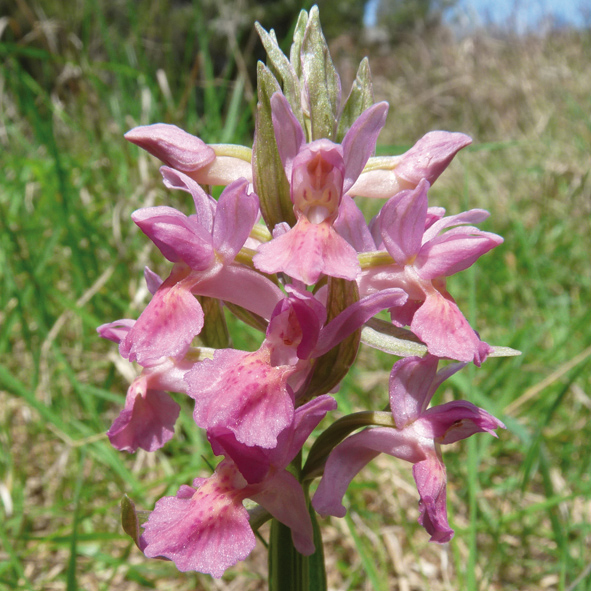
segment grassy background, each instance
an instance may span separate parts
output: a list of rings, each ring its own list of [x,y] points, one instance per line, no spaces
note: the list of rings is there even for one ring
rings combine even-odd
[[[198,475],[208,475],[211,453],[192,423],[189,403],[179,397],[184,410],[176,438],[157,454],[129,455],[112,450],[104,433],[120,409],[130,375],[128,366],[118,360],[114,346],[97,338],[95,326],[120,317],[137,317],[148,299],[141,274],[145,263],[165,273],[166,267],[128,217],[135,208],[159,203],[189,208],[184,197],[163,191],[155,162],[121,138],[134,125],[160,121],[175,123],[209,141],[250,141],[252,99],[247,63],[254,44],[229,48],[230,61],[215,70],[198,6],[158,2],[141,12],[131,3],[113,3],[117,10],[95,10],[89,2],[72,3],[72,11],[42,10],[21,0],[17,18],[2,20],[0,89],[0,455],[0,589],[70,590],[265,589],[265,552],[261,546],[221,582],[193,573],[179,574],[171,563],[145,559],[121,533],[117,503],[126,492],[144,509]],[[591,590],[591,379],[591,226],[591,77],[591,36],[588,32],[556,31],[544,37],[503,38],[482,34],[457,41],[442,29],[425,38],[408,37],[396,48],[362,47],[346,37],[333,40],[332,51],[346,88],[361,56],[369,51],[377,99],[390,100],[391,108],[380,151],[400,153],[430,128],[463,131],[475,138],[431,190],[431,202],[455,213],[469,207],[485,207],[493,214],[483,227],[505,236],[505,243],[450,283],[450,290],[487,341],[523,350],[521,358],[488,360],[481,370],[461,372],[438,395],[439,401],[464,396],[501,418],[509,427],[497,440],[483,435],[445,449],[449,480],[449,513],[457,535],[447,547],[431,546],[417,523],[417,496],[408,465],[382,456],[356,479],[347,496],[348,518],[324,521],[330,589],[387,590],[442,589]],[[340,412],[383,405],[391,358],[362,348],[359,361],[338,396]],[[253,347],[252,334],[234,334],[237,347]]]

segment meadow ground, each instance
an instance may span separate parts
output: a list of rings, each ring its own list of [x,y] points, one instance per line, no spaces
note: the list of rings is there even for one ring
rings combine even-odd
[[[442,29],[424,37],[408,37],[396,47],[364,47],[343,36],[332,43],[333,56],[347,87],[359,59],[369,50],[376,98],[391,102],[387,126],[380,138],[380,153],[400,153],[431,128],[464,132],[475,138],[431,189],[431,202],[453,213],[480,206],[493,214],[483,227],[504,236],[506,242],[448,285],[485,340],[524,351],[521,357],[488,360],[479,371],[465,370],[449,381],[438,400],[464,396],[499,417],[508,427],[497,440],[484,434],[445,449],[449,483],[448,507],[456,538],[446,546],[430,545],[417,522],[417,495],[408,465],[382,456],[356,479],[347,496],[348,518],[323,521],[329,582],[331,590],[591,590],[591,265],[591,76],[591,34],[564,30],[541,37],[515,38],[480,34],[457,41]],[[162,121],[175,123],[209,141],[249,141],[252,103],[244,70],[234,64],[217,77],[208,69],[206,48],[193,38],[182,50],[182,61],[159,64],[151,57],[168,48],[172,37],[151,36],[134,20],[127,36],[118,38],[106,16],[82,14],[80,30],[69,29],[67,23],[30,12],[21,31],[5,20],[0,39],[0,133],[2,170],[0,196],[0,589],[69,590],[264,590],[266,565],[263,545],[219,582],[200,574],[180,573],[169,563],[145,559],[120,530],[118,503],[125,492],[143,509],[209,469],[212,454],[195,428],[185,399],[177,437],[157,454],[129,455],[112,450],[104,434],[121,405],[130,375],[111,343],[99,340],[94,329],[103,322],[138,315],[147,301],[141,272],[146,263],[165,273],[165,267],[129,217],[134,208],[154,204],[170,204],[186,210],[187,202],[162,188],[156,162],[123,140],[122,134],[134,125]],[[340,412],[383,406],[391,358],[363,347],[357,364],[338,394]],[[245,331],[234,338],[238,348],[256,347],[254,334]],[[365,203],[368,216],[376,204]]]

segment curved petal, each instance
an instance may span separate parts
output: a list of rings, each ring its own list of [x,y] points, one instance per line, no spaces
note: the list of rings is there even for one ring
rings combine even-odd
[[[403,305],[406,301],[408,296],[401,288],[389,288],[365,297],[349,306],[322,329],[314,355],[316,357],[320,357],[346,338],[376,314],[385,309]]]
[[[422,243],[424,244],[431,240],[445,229],[454,226],[480,223],[490,217],[490,213],[486,210],[480,209],[474,209],[449,216],[441,216],[433,221],[426,229],[423,238]]]
[[[425,228],[425,223],[427,215],[428,203],[427,192],[429,188],[427,181],[421,181],[415,190],[403,191],[388,201],[383,207],[379,215],[380,232],[386,249],[398,264],[403,265],[408,263],[421,249],[421,242]]]
[[[287,178],[291,180],[291,174],[293,165],[293,161],[305,143],[305,135],[299,122],[293,112],[289,103],[284,95],[279,92],[275,92],[272,96],[270,101],[271,105],[273,126],[278,150]]]
[[[330,411],[337,409],[337,401],[331,396],[327,394],[313,399],[295,410],[293,426],[281,433],[278,439],[278,445],[276,449],[272,451],[270,456],[273,462],[276,467],[287,467],[299,452],[310,435],[326,415]]]
[[[421,443],[415,432],[411,429],[400,430],[391,428],[376,427],[367,429],[351,436],[335,447],[328,457],[323,475],[312,501],[312,505],[319,514],[342,517],[346,514],[346,510],[342,503],[342,499],[350,483],[356,474],[368,463],[380,453],[385,453],[413,463],[423,460],[425,456]]]
[[[244,179],[239,179],[226,187],[219,198],[213,225],[213,245],[215,250],[225,262],[231,262],[244,244],[259,214],[259,203],[258,198],[254,193],[248,194],[248,181]]]
[[[369,158],[374,151],[378,136],[384,126],[389,108],[387,102],[380,102],[366,109],[355,121],[343,139],[342,144],[346,172],[342,191],[345,193],[352,187],[362,171]]]
[[[349,195],[345,194],[342,198],[338,215],[333,225],[337,232],[350,244],[355,248],[357,252],[365,252],[377,250],[377,247],[363,215],[361,211]]]
[[[262,491],[249,497],[262,506],[276,519],[291,529],[292,539],[296,550],[302,554],[308,556],[314,553],[313,530],[310,516],[308,512],[306,500],[301,485],[293,475],[284,470],[280,472],[270,480],[266,482]]]
[[[193,292],[199,295],[212,297],[238,305],[266,319],[270,318],[276,305],[286,295],[274,283],[261,274],[247,267],[239,265],[225,265],[217,273],[211,274],[194,285]]]
[[[502,243],[504,239],[495,234],[483,231],[471,226],[454,228],[434,238],[423,245],[413,264],[422,279],[430,280],[440,277],[450,276],[468,268],[481,256]]]
[[[209,164],[215,160],[215,152],[199,138],[188,133],[176,126],[162,123],[157,123],[152,125],[140,126],[132,129],[124,135],[125,139],[144,149],[170,167],[186,172],[197,170]]]
[[[431,185],[436,180],[449,164],[458,151],[472,142],[471,138],[465,134],[442,131],[431,131],[417,141],[413,147],[401,156],[400,160],[395,169],[396,176],[415,185],[425,178]]]
[[[101,325],[96,329],[99,336],[118,344],[123,340],[124,340],[136,321],[131,319],[121,319],[119,320]]]
[[[154,295],[163,282],[161,278],[156,272],[152,271],[149,267],[145,266],[144,269],[144,277],[148,291],[153,295]]]
[[[180,406],[165,392],[149,388],[149,379],[145,376],[140,376],[130,386],[127,393],[125,407],[112,425],[107,434],[111,443],[116,449],[133,452],[140,448],[150,452],[157,450],[174,436],[174,426],[180,411]]]
[[[199,184],[193,179],[187,175],[174,169],[165,166],[160,168],[160,170],[163,180],[165,186],[170,189],[179,189],[184,191],[190,193],[193,199],[199,224],[208,232],[211,233],[213,226],[213,219],[217,203],[211,196],[206,194]]]
[[[400,360],[394,364],[390,377],[389,388],[390,406],[396,426],[400,429],[418,419],[427,407],[432,396],[431,386],[437,372],[438,358],[428,354],[425,358],[415,357],[408,357]]]
[[[211,237],[203,227],[176,209],[166,206],[158,206],[137,210],[132,215],[132,219],[140,228],[154,243],[168,260],[172,262],[184,262],[192,268],[198,271],[206,270],[211,264],[214,256]]]
[[[413,465],[413,474],[420,497],[419,505],[420,515],[418,520],[431,536],[430,542],[444,543],[450,541],[454,534],[448,523],[446,503],[446,473],[444,465],[435,453],[424,460]]]
[[[427,410],[417,422],[416,427],[425,437],[436,439],[442,444],[449,444],[469,437],[477,432],[487,432],[496,437],[495,428],[506,428],[503,423],[487,412],[471,403],[466,401],[459,400],[436,406]]]

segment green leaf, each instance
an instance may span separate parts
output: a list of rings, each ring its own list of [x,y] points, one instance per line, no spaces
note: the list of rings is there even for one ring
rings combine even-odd
[[[325,591],[327,587],[322,540],[320,529],[317,522],[315,512],[310,507],[310,513],[314,534],[315,553],[310,556],[305,556],[299,553],[294,547],[290,528],[275,519],[272,520],[269,547],[269,591]]]
[[[374,104],[373,88],[369,63],[367,57],[361,61],[349,95],[344,106],[339,120],[336,138],[336,142],[341,142],[355,120],[368,108]]]
[[[279,84],[269,69],[259,61],[257,72],[257,87],[258,97],[254,144],[253,149],[253,170],[255,191],[259,197],[261,212],[267,226],[272,231],[276,224],[286,221],[292,227],[295,223],[295,217],[290,197],[290,189],[277,148],[272,121],[270,99],[273,94],[281,90]]]
[[[372,347],[393,355],[404,357],[416,356],[423,357],[427,352],[427,346],[420,341],[411,331],[403,328],[397,327],[388,322],[374,318],[367,322],[363,328],[361,334],[361,341],[366,344]]]
[[[310,13],[301,49],[302,70],[301,77],[301,84],[307,93],[309,114],[311,125],[311,140],[326,138],[334,140],[341,96],[340,80],[333,63],[320,24],[318,8],[314,5]]]
[[[268,57],[268,65],[273,74],[280,84],[284,94],[290,104],[293,111],[303,127],[304,123],[301,106],[301,100],[300,83],[295,71],[287,57],[279,47],[274,36],[272,36],[257,22],[255,26]]]
[[[140,525],[144,523],[148,520],[151,511],[140,510],[136,510],[135,505],[131,499],[126,495],[124,495],[121,501],[121,521],[123,529],[127,535],[131,537],[139,549],[142,550],[140,543]]]
[[[290,62],[298,78],[301,79],[302,77],[301,49],[308,22],[308,14],[306,10],[301,10],[294,31],[292,44],[290,50]]]

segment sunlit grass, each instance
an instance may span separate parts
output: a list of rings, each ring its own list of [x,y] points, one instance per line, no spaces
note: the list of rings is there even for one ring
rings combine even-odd
[[[449,514],[457,535],[449,547],[430,546],[417,522],[417,500],[409,465],[383,456],[356,479],[347,496],[349,520],[325,520],[329,584],[336,589],[541,589],[591,590],[588,568],[591,539],[591,427],[591,315],[589,147],[591,140],[589,76],[585,75],[590,43],[587,35],[562,35],[536,40],[453,40],[438,37],[402,44],[395,62],[379,56],[372,62],[378,99],[390,100],[392,107],[383,142],[407,146],[429,129],[442,128],[473,134],[474,145],[462,152],[430,192],[431,202],[455,213],[470,207],[484,207],[493,214],[483,227],[504,236],[506,243],[479,261],[471,271],[450,280],[450,291],[487,341],[523,350],[520,358],[490,359],[480,370],[457,373],[438,398],[466,397],[501,418],[509,428],[496,440],[484,434],[444,450],[449,476]],[[152,68],[154,47],[145,41],[143,16],[131,20],[131,36],[119,41],[117,30],[97,11],[79,16],[86,23],[79,50],[61,45],[62,52],[5,37],[0,47],[5,64],[1,74],[0,134],[3,174],[0,179],[0,431],[0,588],[17,589],[216,589],[208,576],[178,573],[171,563],[145,560],[120,530],[118,502],[127,492],[140,507],[151,508],[157,498],[210,471],[213,455],[192,422],[188,400],[177,398],[184,407],[176,438],[157,454],[126,455],[111,448],[104,434],[124,400],[129,368],[117,362],[115,346],[96,337],[96,325],[122,317],[137,317],[148,299],[141,274],[145,264],[166,271],[143,235],[131,224],[130,213],[140,206],[166,203],[188,210],[188,201],[161,188],[157,163],[121,138],[135,124],[165,121],[176,123],[210,141],[249,141],[252,100],[241,101],[244,83],[230,66],[219,80],[210,72],[192,70],[196,54],[207,65],[207,46],[196,37],[186,42],[180,64],[164,63],[160,75]],[[358,364],[338,393],[340,413],[384,404],[391,358],[363,347]],[[264,589],[265,554],[258,548],[253,557],[228,573],[228,589]],[[236,337],[237,346],[250,346],[254,339],[248,334]],[[80,68],[58,83],[68,64]],[[204,27],[193,14],[186,27]]]

